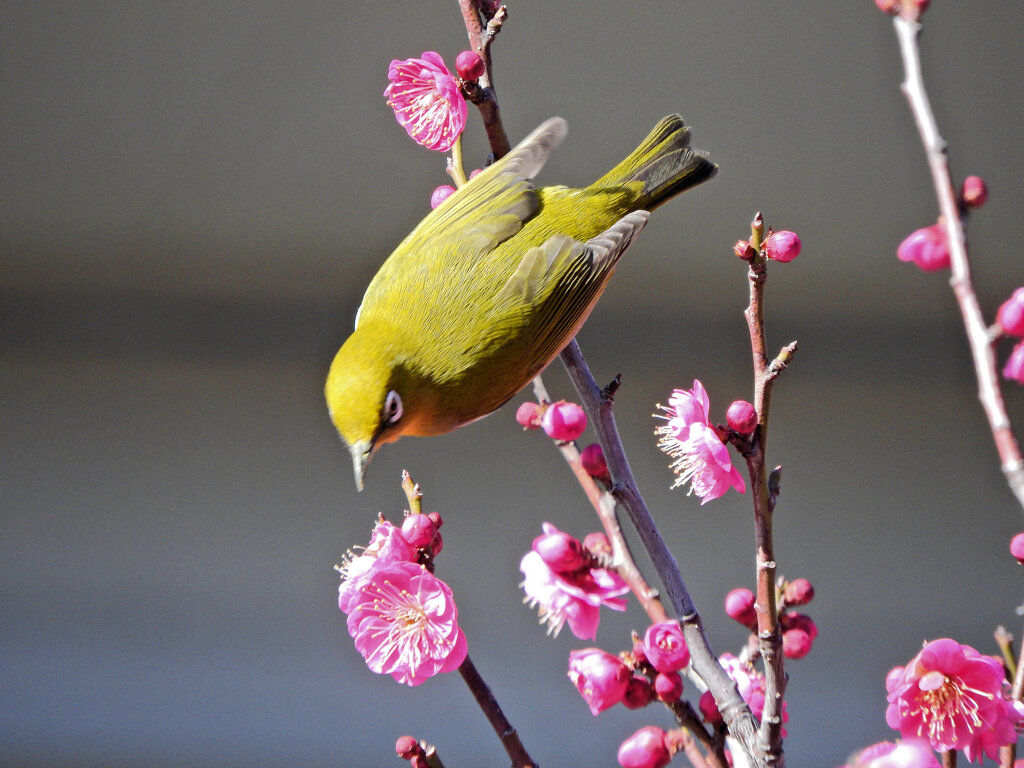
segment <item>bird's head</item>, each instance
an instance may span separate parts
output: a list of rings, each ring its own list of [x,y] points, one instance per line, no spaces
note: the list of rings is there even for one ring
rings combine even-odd
[[[411,415],[403,397],[403,385],[407,380],[402,367],[384,338],[361,327],[345,342],[333,360],[325,386],[325,394],[331,419],[351,452],[357,489],[362,490],[366,468],[376,448],[382,444],[395,441],[406,432]]]

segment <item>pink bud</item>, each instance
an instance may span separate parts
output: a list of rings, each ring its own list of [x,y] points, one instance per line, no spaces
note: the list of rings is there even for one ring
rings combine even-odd
[[[705,691],[700,695],[698,706],[705,721],[711,723],[721,722],[722,718],[721,714],[710,691]]]
[[[594,532],[586,535],[583,541],[583,548],[595,555],[612,555],[612,547],[607,535],[602,532]]]
[[[788,606],[798,606],[805,605],[812,601],[815,593],[813,585],[806,579],[800,578],[792,581],[787,584],[784,590],[784,599]]]
[[[756,252],[750,242],[746,240],[739,240],[733,247],[733,251],[736,256],[748,262],[756,256]]]
[[[1014,381],[1019,384],[1024,384],[1024,340],[1015,346],[1004,367],[1002,372],[1004,377],[1008,380]]]
[[[627,709],[639,709],[649,705],[656,697],[649,681],[645,678],[633,675],[630,680],[622,702]]]
[[[1000,306],[997,313],[997,321],[1005,333],[1024,337],[1024,287],[1015,290],[1011,297]]]
[[[396,754],[401,758],[407,760],[411,759],[414,755],[422,753],[424,750],[413,736],[405,735],[398,738],[395,745]]]
[[[813,641],[810,635],[802,629],[794,628],[786,630],[783,634],[783,650],[784,654],[787,658],[798,659],[802,658],[810,652]]]
[[[912,0],[913,5],[917,8],[919,12],[924,12],[929,6],[931,0]]]
[[[411,514],[406,516],[402,523],[401,534],[408,544],[417,548],[429,547],[437,535],[437,527],[427,514]]]
[[[415,754],[410,760],[410,768],[430,768],[430,763],[425,754]]]
[[[758,417],[753,405],[747,401],[739,400],[732,403],[729,407],[726,414],[726,419],[729,427],[741,435],[747,436],[752,433],[757,425]]]
[[[950,268],[950,258],[945,229],[937,224],[916,230],[903,240],[898,249],[897,255],[900,260],[914,263],[923,271],[935,271]]]
[[[725,599],[725,613],[732,619],[749,628],[756,627],[757,619],[755,607],[755,597],[752,591],[746,588],[736,588],[728,593]]]
[[[479,168],[477,168],[472,171],[469,175],[470,180],[475,178],[482,173],[483,173],[483,169]]]
[[[546,533],[536,538],[533,543],[532,548],[551,569],[557,573],[567,573],[578,570],[587,562],[581,542],[577,539],[561,531],[553,533]]]
[[[518,408],[516,414],[516,421],[522,425],[524,429],[530,430],[539,429],[543,412],[543,406],[530,400],[521,404]]]
[[[430,204],[432,209],[436,209],[440,205],[449,197],[456,192],[455,187],[448,185],[440,185],[433,192],[430,199]]]
[[[1011,554],[1022,564],[1024,564],[1024,533],[1018,533],[1011,539],[1010,548]]]
[[[586,472],[593,477],[604,480],[610,480],[609,470],[603,452],[602,446],[596,442],[585,447],[581,452],[581,463]]]
[[[876,6],[885,13],[894,15],[898,13],[900,9],[900,6],[898,0],[875,0]]]
[[[443,521],[441,515],[437,511],[433,511],[428,513],[428,517],[434,522],[435,528],[440,529],[443,525]]]
[[[806,614],[791,612],[786,612],[779,617],[783,631],[791,629],[800,629],[804,631],[811,637],[812,641],[816,639],[818,635],[818,629],[814,621]]]
[[[574,441],[585,431],[587,424],[587,417],[583,409],[578,404],[560,401],[550,405],[544,413],[541,420],[541,425],[547,435],[557,441]]]
[[[443,548],[443,535],[438,531],[431,543],[430,547],[431,555],[435,557],[440,554]]]
[[[455,65],[458,76],[464,80],[469,81],[476,81],[484,74],[485,70],[484,62],[478,54],[472,51],[467,50],[460,53],[456,58]]]
[[[800,254],[801,244],[799,237],[793,232],[787,230],[773,233],[767,237],[763,245],[764,253],[766,258],[780,262],[790,262]]]
[[[681,698],[683,691],[683,680],[678,672],[673,672],[669,673],[659,672],[656,677],[654,683],[654,690],[658,699],[663,702],[668,703],[676,702]]]
[[[622,701],[628,687],[631,674],[629,670],[618,657],[597,648],[570,651],[568,676],[576,686],[594,715]]]
[[[651,625],[647,630],[644,637],[644,651],[649,662],[659,672],[674,672],[684,668],[689,664],[690,654],[678,623],[674,621],[667,621]]]
[[[972,208],[980,208],[987,202],[988,192],[987,187],[983,179],[975,174],[964,179],[961,190],[961,198],[965,206]]]
[[[664,768],[671,760],[671,755],[665,743],[665,731],[655,726],[647,726],[638,730],[621,744],[617,754],[619,764],[625,768]]]

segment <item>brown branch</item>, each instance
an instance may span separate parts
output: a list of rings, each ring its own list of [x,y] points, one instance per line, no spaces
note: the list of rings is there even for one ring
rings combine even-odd
[[[514,768],[535,768],[535,764],[522,744],[515,729],[506,718],[492,692],[475,667],[468,655],[458,669],[460,673],[502,744]]]
[[[499,159],[510,151],[510,145],[503,126],[495,90],[492,84],[492,62],[489,48],[507,18],[507,8],[503,5],[497,6],[488,0],[458,0],[471,48],[481,57],[485,66],[485,72],[476,83],[467,84],[464,90],[468,100],[478,106],[494,159]]]
[[[962,315],[979,387],[978,396],[988,421],[1000,460],[1002,470],[1011,490],[1024,509],[1024,461],[1005,408],[997,372],[994,343],[983,318],[973,286],[962,212],[954,188],[949,169],[946,143],[941,136],[924,86],[918,42],[921,26],[917,20],[895,15],[894,24],[903,62],[905,75],[901,88],[907,98],[924,147],[947,237],[951,261],[951,284]]]
[[[615,500],[610,493],[599,488],[596,481],[583,467],[579,451],[573,442],[554,441],[556,445],[593,507],[612,546],[612,565],[629,586],[640,602],[652,623],[660,623],[669,619],[657,590],[651,587],[637,565],[620,527]],[[539,374],[532,382],[535,398],[542,404],[551,402],[542,378]]]
[[[759,211],[754,217],[750,242],[754,253],[749,260],[749,304],[745,312],[751,342],[754,376],[754,405],[758,418],[758,424],[744,453],[750,479],[754,516],[756,547],[756,608],[760,656],[763,661],[766,681],[765,702],[759,737],[767,765],[784,766],[784,757],[782,743],[782,707],[787,678],[785,671],[776,595],[776,563],[773,549],[772,518],[781,470],[777,467],[770,479],[766,469],[765,449],[768,430],[772,386],[775,379],[786,366],[797,348],[796,341],[785,347],[775,359],[768,360],[764,327],[764,287],[767,276],[767,260],[758,254],[764,238],[764,223]]]
[[[747,753],[753,763],[758,765],[757,724],[748,706],[742,699],[735,683],[721,666],[711,648],[701,620],[680,573],[677,562],[665,543],[641,495],[631,470],[615,423],[611,400],[597,385],[574,339],[561,353],[561,359],[599,436],[613,482],[611,493],[626,510],[665,588],[691,654],[692,667],[708,686],[732,735]]]

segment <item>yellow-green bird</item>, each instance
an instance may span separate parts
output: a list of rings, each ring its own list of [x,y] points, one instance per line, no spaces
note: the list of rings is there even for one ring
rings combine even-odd
[[[356,328],[334,358],[324,388],[331,419],[351,451],[357,487],[361,490],[366,467],[377,447],[406,435],[426,436],[444,434],[488,414],[512,398],[562,350],[584,323],[619,260],[648,219],[648,212],[673,196],[711,177],[718,167],[690,145],[690,130],[679,115],[663,117],[643,143],[608,173],[586,188],[535,187],[530,183],[567,132],[567,123],[558,117],[547,120],[503,158],[472,179],[431,212],[395,249],[368,286],[356,318]]]

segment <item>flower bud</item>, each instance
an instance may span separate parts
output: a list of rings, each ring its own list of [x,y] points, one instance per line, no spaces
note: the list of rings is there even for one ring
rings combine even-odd
[[[690,654],[678,623],[674,621],[666,621],[649,626],[644,637],[644,652],[651,665],[659,672],[675,672],[687,666],[690,660]]]
[[[645,707],[654,701],[655,694],[649,681],[645,678],[634,675],[630,680],[622,701],[625,707],[629,709],[639,709]]]
[[[554,533],[546,533],[536,538],[533,543],[532,548],[555,573],[568,573],[577,570],[586,564],[587,560],[580,541],[566,533],[558,531]]]
[[[430,764],[425,754],[415,754],[410,761],[410,768],[430,768]]]
[[[522,403],[518,408],[515,419],[527,430],[539,429],[541,422],[541,418],[544,409],[540,404],[530,401]]]
[[[582,466],[589,475],[598,479],[605,480],[610,480],[610,476],[608,468],[601,445],[596,442],[587,446],[582,450],[580,455]]]
[[[898,0],[875,0],[876,6],[885,13],[893,15],[899,13],[900,7]]]
[[[701,694],[698,704],[698,707],[705,721],[711,723],[721,722],[722,718],[721,714],[710,691],[706,691]]]
[[[483,60],[476,52],[467,50],[460,53],[456,58],[455,63],[456,71],[459,77],[467,81],[476,81],[485,73],[485,66]]]
[[[783,263],[791,261],[799,255],[801,250],[801,242],[796,233],[789,231],[782,231],[773,233],[767,237],[763,245],[763,251],[766,258]]]
[[[752,404],[743,400],[739,400],[732,403],[729,407],[726,414],[726,418],[729,428],[744,436],[751,434],[757,425],[758,418],[757,413]]]
[[[619,764],[625,768],[664,768],[671,760],[671,755],[665,743],[665,731],[655,726],[647,726],[638,730],[621,744],[617,754]]]
[[[438,530],[430,545],[431,556],[435,557],[440,554],[443,548],[443,536]]]
[[[965,206],[969,208],[980,208],[987,202],[988,192],[987,187],[983,179],[975,174],[964,179],[961,189],[961,198]]]
[[[430,205],[432,209],[436,209],[441,204],[456,191],[455,187],[448,185],[440,185],[433,192],[430,199]]]
[[[469,175],[469,179],[471,180],[475,178],[483,172],[483,168],[477,168],[472,171]]]
[[[755,597],[752,591],[746,588],[736,588],[728,593],[725,599],[725,614],[739,623],[749,628],[756,627],[757,619],[755,607]]]
[[[1016,336],[1024,337],[1024,288],[1018,288],[999,308],[997,314],[997,321],[1004,332]]]
[[[757,255],[755,250],[750,242],[746,240],[739,240],[733,247],[733,251],[736,256],[746,261],[749,261]]]
[[[423,748],[413,736],[405,735],[398,738],[395,745],[396,754],[403,759],[408,760],[417,754],[423,753]]]
[[[800,578],[792,581],[787,584],[784,590],[783,597],[787,605],[795,607],[807,604],[812,601],[815,593],[813,585],[806,579]]]
[[[805,631],[810,637],[812,641],[816,639],[818,635],[818,630],[816,624],[807,614],[793,612],[782,613],[779,618],[783,631],[795,628]]]
[[[1005,379],[1013,381],[1019,384],[1024,384],[1024,340],[1015,346],[1004,367],[1002,372]]]
[[[570,651],[568,676],[583,697],[594,715],[622,701],[628,687],[631,676],[630,671],[618,657],[597,648]]]
[[[681,698],[683,691],[683,680],[678,672],[673,672],[669,673],[659,672],[654,681],[654,690],[657,697],[660,701],[667,703],[672,703],[677,701]]]
[[[440,529],[443,525],[443,521],[441,516],[439,512],[433,511],[428,513],[428,517],[434,522],[435,528]]]
[[[1024,533],[1018,533],[1011,539],[1010,548],[1011,554],[1017,559],[1019,563],[1024,564]]]
[[[541,425],[547,435],[556,441],[574,441],[585,431],[587,424],[587,417],[583,409],[578,404],[560,401],[550,405],[545,411],[541,419]]]
[[[810,652],[813,642],[810,634],[803,629],[793,628],[785,631],[782,638],[783,642],[783,653],[787,658],[796,659],[802,658]]]
[[[598,556],[604,555],[608,556],[612,555],[612,547],[607,535],[602,532],[594,532],[586,535],[583,541],[583,545],[584,549]]]
[[[915,263],[923,271],[935,271],[950,268],[950,258],[948,244],[944,229],[937,224],[916,230],[903,240],[897,250],[897,257],[902,261]]]
[[[401,529],[402,536],[411,547],[424,548],[430,546],[437,535],[437,527],[427,514],[410,514],[404,518]]]

